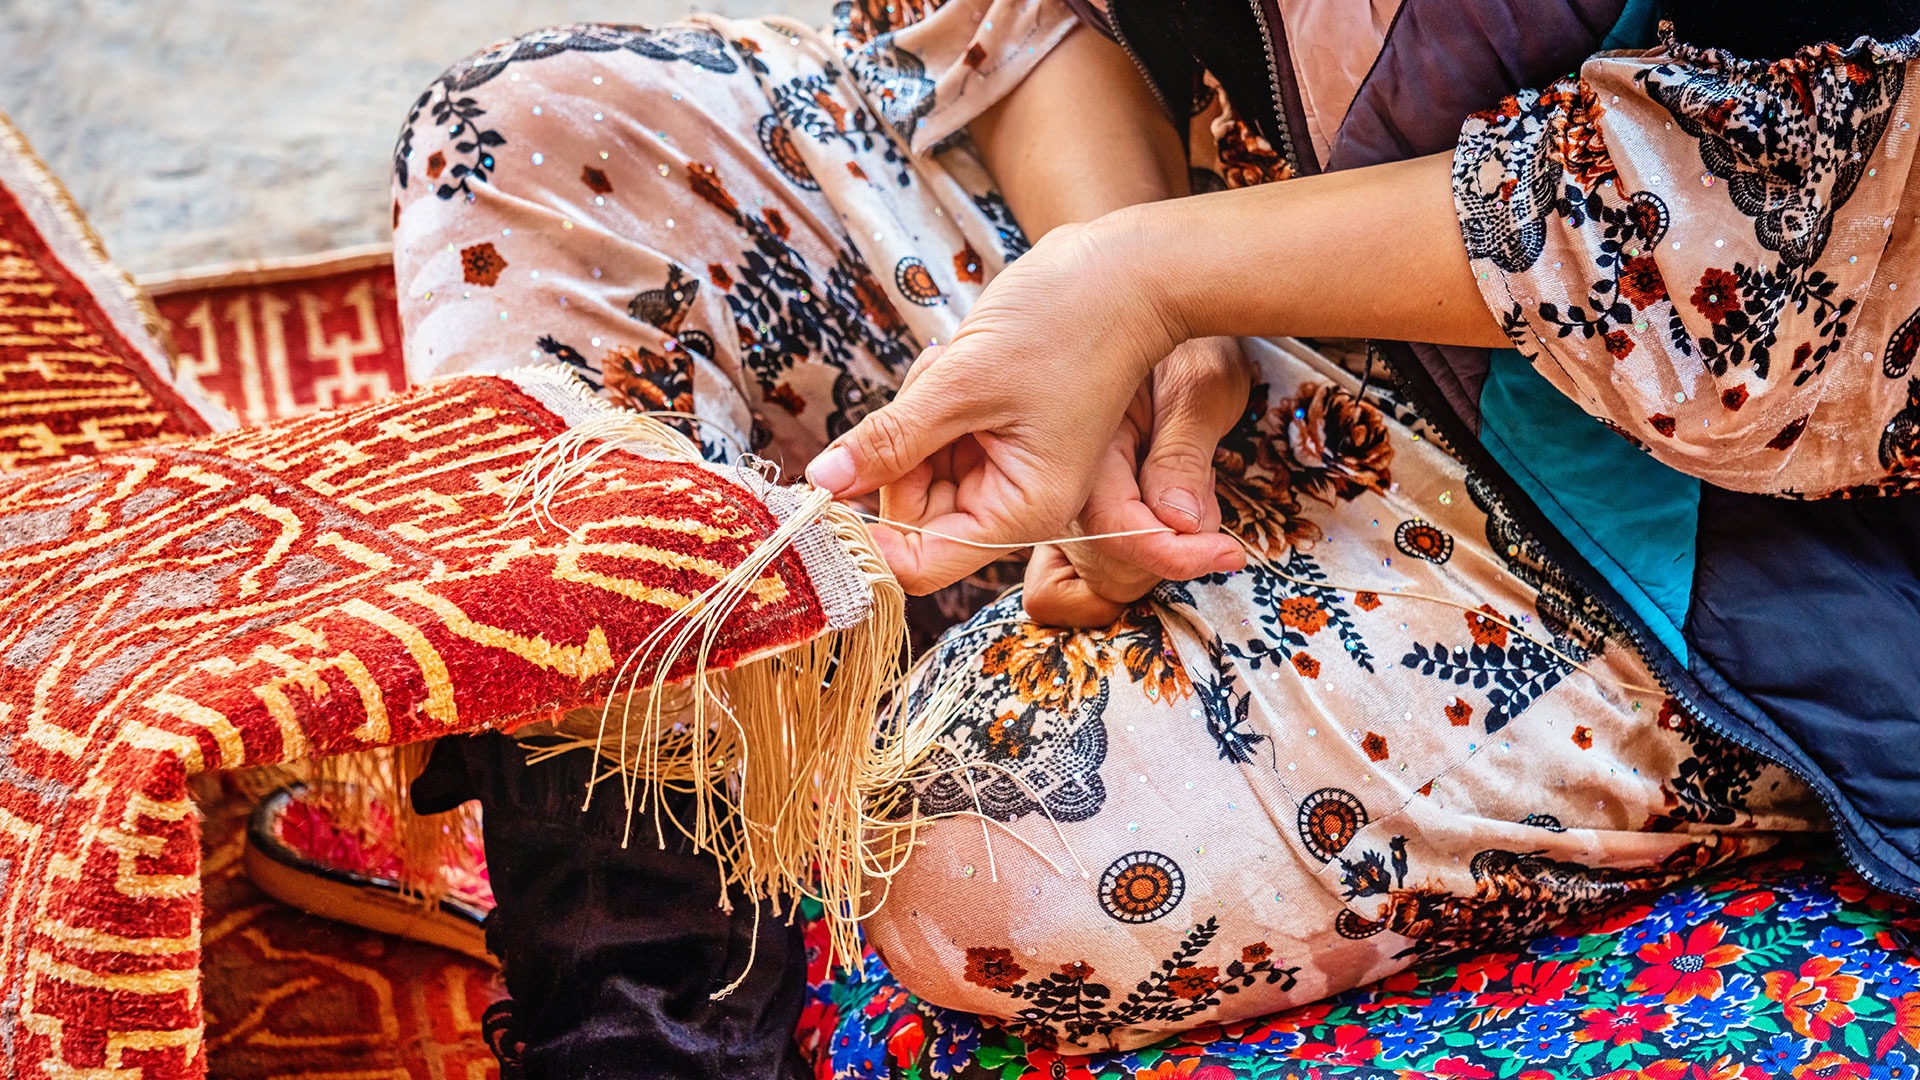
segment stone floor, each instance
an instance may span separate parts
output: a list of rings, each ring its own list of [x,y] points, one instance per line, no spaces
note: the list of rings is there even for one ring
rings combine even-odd
[[[670,0],[0,0],[0,104],[68,186],[119,262],[136,274],[148,275],[212,264],[308,254],[387,240],[390,148],[405,110],[428,81],[457,57],[513,32],[570,21],[658,22],[684,15],[689,8]],[[701,0],[700,8],[736,15],[782,12],[825,23],[828,0]]]

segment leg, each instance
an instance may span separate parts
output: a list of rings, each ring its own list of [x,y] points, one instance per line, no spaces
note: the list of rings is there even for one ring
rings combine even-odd
[[[994,201],[979,171],[953,155],[910,160],[840,66],[832,46],[810,30],[710,18],[658,29],[590,25],[560,28],[509,41],[458,64],[422,94],[403,130],[396,159],[396,268],[413,378],[553,362],[567,363],[604,394],[633,408],[698,412],[702,437],[717,451],[764,450],[796,467],[890,393],[922,344],[946,337],[986,278],[1004,264],[999,229],[977,203]]]
[[[1377,979],[1423,957],[1510,940],[1768,844],[1819,819],[1797,782],[1676,716],[1630,646],[1587,618],[1577,593],[1539,573],[1528,540],[1511,520],[1482,508],[1474,480],[1434,445],[1353,394],[1353,377],[1298,346],[1249,343],[1262,369],[1249,416],[1218,457],[1228,525],[1266,557],[1247,572],[1163,587],[1114,628],[1085,634],[1026,625],[1012,599],[952,633],[926,680],[959,679],[968,692],[928,777],[914,785],[923,815],[958,815],[921,829],[927,844],[897,879],[868,933],[902,983],[936,1004],[1012,1019],[1072,1048],[1131,1048],[1182,1028],[1261,1015]]]

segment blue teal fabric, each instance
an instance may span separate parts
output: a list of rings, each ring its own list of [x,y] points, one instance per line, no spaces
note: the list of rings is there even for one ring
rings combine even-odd
[[[1682,633],[1692,597],[1701,482],[1657,462],[1589,416],[1555,388],[1515,350],[1495,350],[1480,400],[1483,445],[1572,545],[1609,581],[1664,647],[1685,664],[1689,649]]]
[[[1658,22],[1661,16],[1658,0],[1627,0],[1616,23],[1600,43],[1599,51],[1609,51],[1650,47],[1657,39]]]

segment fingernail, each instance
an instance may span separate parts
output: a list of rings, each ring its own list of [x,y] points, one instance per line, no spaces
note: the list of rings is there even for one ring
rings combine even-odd
[[[852,454],[844,446],[832,446],[815,458],[807,467],[806,474],[810,482],[817,486],[837,494],[849,488],[856,480],[856,467]]]
[[[1183,517],[1190,523],[1189,528],[1197,528],[1200,523],[1200,507],[1197,499],[1192,493],[1175,487],[1163,493],[1156,505],[1158,509]]]

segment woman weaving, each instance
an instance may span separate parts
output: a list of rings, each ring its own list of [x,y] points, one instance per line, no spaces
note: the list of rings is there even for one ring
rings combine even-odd
[[[907,987],[938,1004],[1020,1020],[1068,1050],[1136,1045],[1185,1026],[1262,1014],[1371,980],[1427,956],[1509,939],[1819,826],[1818,789],[1861,869],[1898,888],[1914,871],[1873,838],[1874,813],[1781,717],[1880,716],[1904,677],[1867,645],[1832,674],[1810,660],[1849,597],[1881,595],[1871,553],[1914,537],[1920,401],[1902,272],[1914,264],[1906,69],[1919,52],[1920,4],[1780,5],[1505,4],[1147,3],[855,0],[828,36],[789,22],[699,18],[671,27],[574,26],[517,38],[462,62],[427,89],[396,154],[396,266],[414,376],[564,363],[618,404],[680,414],[714,457],[752,450],[846,499],[880,494],[875,537],[902,583],[961,617],[923,669],[962,703],[945,739],[959,760],[911,793],[921,811],[976,810],[1025,842],[961,819],[934,822],[866,932]],[[804,962],[792,927],[716,910],[706,857],[620,842],[618,799],[580,815],[581,754],[530,767],[510,739],[446,741],[414,791],[422,810],[482,799],[519,1060],[529,1076],[761,1077],[801,1075],[789,1048]],[[1156,1002],[1037,1012],[1027,1003],[1046,980],[1133,986],[1208,923],[1207,978],[1169,986]],[[1760,603],[1795,599],[1787,561],[1826,581],[1763,679]],[[1016,546],[1043,539],[1014,594],[962,583]],[[1291,337],[1428,342],[1339,359]],[[756,966],[731,997],[707,998],[735,978],[755,934]]]

